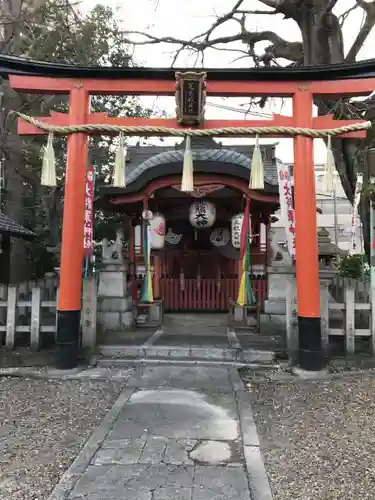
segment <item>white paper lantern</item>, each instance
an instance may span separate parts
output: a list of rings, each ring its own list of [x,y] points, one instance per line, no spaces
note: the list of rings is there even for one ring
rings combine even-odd
[[[231,235],[232,243],[233,247],[238,248],[240,248],[241,244],[241,233],[244,216],[243,212],[238,214],[234,215],[231,220]],[[251,218],[249,218],[249,229],[250,241],[252,240],[251,235]]]
[[[142,218],[147,221],[152,220],[153,216],[153,215],[152,211],[147,209],[148,210],[143,210],[142,214]]]
[[[166,222],[164,216],[158,213],[155,213],[150,221],[151,235],[151,248],[156,249],[161,249],[164,247],[165,239]]]
[[[190,206],[189,215],[189,220],[193,227],[201,229],[208,228],[212,227],[216,219],[216,209],[213,203],[203,200],[197,200]]]

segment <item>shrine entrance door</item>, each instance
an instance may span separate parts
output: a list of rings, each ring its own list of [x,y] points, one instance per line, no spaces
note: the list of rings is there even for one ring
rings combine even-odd
[[[185,248],[180,250],[167,251],[162,262],[162,275],[160,283],[161,296],[166,311],[188,311],[192,310],[213,311],[226,311],[229,298],[235,297],[238,287],[237,276],[234,272],[236,261],[224,257],[216,253],[214,249],[206,250],[190,250]]]

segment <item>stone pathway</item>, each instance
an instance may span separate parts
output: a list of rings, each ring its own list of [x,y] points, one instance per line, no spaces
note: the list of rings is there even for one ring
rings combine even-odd
[[[127,386],[102,423],[92,436],[52,494],[49,500],[76,500],[86,498],[93,500],[195,500],[271,500],[272,496],[260,452],[258,436],[253,418],[248,395],[244,391],[243,383],[233,368],[160,366],[136,369]]]

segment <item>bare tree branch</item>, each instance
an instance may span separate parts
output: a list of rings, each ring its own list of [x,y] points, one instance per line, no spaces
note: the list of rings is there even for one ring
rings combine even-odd
[[[370,33],[375,25],[375,1],[369,2],[364,1],[366,0],[356,0],[356,4],[361,7],[365,11],[366,15],[365,20],[357,36],[346,57],[346,62],[354,62],[358,54]]]
[[[184,40],[172,37],[158,37],[140,31],[127,32],[129,34],[145,36],[146,40],[138,41],[127,39],[128,43],[136,45],[146,45],[164,43],[179,45],[181,46],[178,50],[178,54],[184,49],[189,48],[201,52],[208,48],[244,53],[260,61],[266,62],[274,58],[281,58],[296,62],[303,62],[303,55],[302,44],[299,42],[288,42],[272,31],[250,32],[242,27],[241,32],[233,35],[220,37],[212,39],[197,40],[196,38],[191,40]],[[236,41],[240,41],[248,46],[247,52],[237,49],[230,49],[216,46],[223,45]],[[256,43],[268,41],[273,43],[265,49],[265,54],[256,57],[255,48]]]
[[[268,10],[242,10],[240,9],[236,11],[237,14],[254,15],[274,15],[278,12],[274,11]]]
[[[366,14],[370,14],[373,7],[371,6],[375,3],[373,2],[368,2],[365,0],[356,0],[356,4],[360,7],[368,13]]]
[[[285,0],[260,0],[263,4],[268,6],[277,10],[281,8],[285,2],[283,1]]]
[[[218,27],[226,22],[232,18],[237,11],[238,8],[240,7],[244,0],[238,0],[230,11],[224,15],[219,17],[206,32],[201,35],[199,35],[195,38],[199,38],[205,35],[205,39],[207,42],[209,38],[213,31]]]
[[[163,43],[173,44],[177,45],[181,45],[186,48],[190,48],[198,50],[203,50],[219,44],[224,44],[236,41],[240,41],[242,38],[241,34],[219,37],[215,39],[211,40],[203,41],[185,40],[172,37],[157,37],[153,35],[139,31],[133,31],[129,32],[125,32],[125,34],[131,34],[140,35],[146,37],[146,40],[142,41],[137,41],[126,39],[126,42],[135,45],[147,45]]]
[[[339,16],[338,20],[341,27],[342,27],[345,22],[350,14],[352,12],[358,8],[359,8],[359,6],[357,2],[356,4],[352,6],[349,8]]]

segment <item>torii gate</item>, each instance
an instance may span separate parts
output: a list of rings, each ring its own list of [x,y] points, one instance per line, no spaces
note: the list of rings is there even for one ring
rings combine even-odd
[[[364,122],[360,120],[334,120],[331,116],[313,117],[313,96],[335,97],[369,95],[375,87],[375,76],[370,73],[363,78],[352,78],[362,74],[358,64],[344,71],[330,73],[330,68],[295,71],[291,70],[256,69],[236,70],[205,70],[207,77],[206,88],[208,96],[243,97],[262,96],[291,97],[293,101],[293,117],[274,115],[273,120],[206,120],[200,126],[204,129],[227,127],[297,127],[316,130],[329,129]],[[170,128],[184,128],[174,119],[148,118],[112,118],[103,113],[89,113],[90,95],[135,95],[174,96],[176,91],[175,70],[148,68],[69,68],[65,66],[33,64],[24,61],[19,75],[9,69],[9,81],[12,88],[22,92],[44,94],[69,94],[69,114],[52,113],[50,117],[37,117],[42,123],[58,126],[96,124],[130,126],[156,126]],[[318,370],[324,365],[321,341],[320,298],[313,143],[313,137],[295,135],[294,140],[294,197],[296,220],[296,263],[299,345],[299,364],[303,369]],[[58,363],[61,368],[69,368],[76,365],[81,303],[84,223],[84,199],[86,171],[88,167],[88,133],[78,131],[69,135],[68,142],[61,255],[60,282],[57,316]],[[46,134],[48,132],[20,118],[17,129],[20,135]],[[360,138],[365,136],[365,130],[340,134],[341,137]],[[273,135],[283,137],[290,135],[279,133]],[[153,135],[169,135],[158,132]]]

